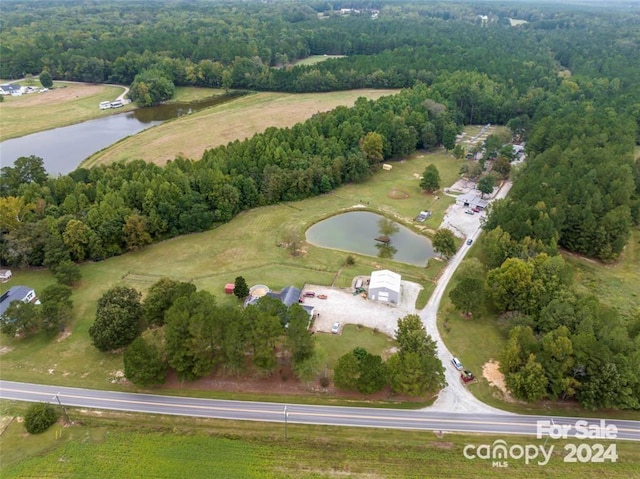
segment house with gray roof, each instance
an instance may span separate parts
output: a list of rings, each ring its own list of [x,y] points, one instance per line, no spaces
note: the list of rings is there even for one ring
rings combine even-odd
[[[35,292],[31,287],[20,285],[11,288],[0,296],[0,317],[2,317],[9,306],[13,301],[20,301],[26,303],[31,303],[40,304]]]

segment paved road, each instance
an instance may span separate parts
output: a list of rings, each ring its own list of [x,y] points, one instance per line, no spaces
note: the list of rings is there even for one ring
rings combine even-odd
[[[235,401],[151,395],[42,385],[5,381],[0,381],[0,398],[6,399],[57,404],[59,400],[63,406],[211,418],[234,420],[247,420],[285,424],[285,414],[287,423],[361,427],[497,434],[536,435],[538,420],[553,420],[555,424],[575,425],[577,418],[547,418],[538,416],[470,415],[469,414],[371,408],[325,406]],[[617,439],[640,441],[640,421],[606,420],[606,426],[616,425]],[[588,419],[589,426],[600,425],[597,419]],[[576,431],[571,428],[567,435],[572,438]]]

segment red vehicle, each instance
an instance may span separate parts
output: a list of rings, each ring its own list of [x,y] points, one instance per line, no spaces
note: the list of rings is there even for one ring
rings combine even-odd
[[[473,207],[475,208],[472,208],[472,212],[473,211],[477,213],[480,213],[481,211],[481,209],[477,207]]]
[[[313,291],[305,291],[303,294],[304,297],[315,297],[315,292]]]
[[[464,383],[468,383],[474,380],[475,380],[475,378],[473,374],[468,370],[464,370],[461,374],[461,378]]]

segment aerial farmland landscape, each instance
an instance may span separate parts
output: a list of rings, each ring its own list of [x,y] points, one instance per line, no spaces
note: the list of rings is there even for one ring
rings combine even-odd
[[[2,477],[209,478],[635,477],[640,464],[640,5],[637,1],[535,2],[522,1],[310,2],[147,1],[5,0],[0,7],[0,386],[0,465]]]

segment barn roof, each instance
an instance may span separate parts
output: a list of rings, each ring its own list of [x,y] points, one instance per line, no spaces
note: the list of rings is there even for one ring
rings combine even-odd
[[[393,291],[400,292],[401,275],[396,273],[389,270],[380,270],[378,271],[373,271],[371,274],[369,289],[383,288],[387,288]]]

